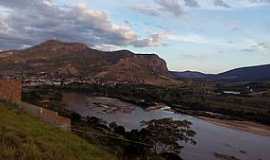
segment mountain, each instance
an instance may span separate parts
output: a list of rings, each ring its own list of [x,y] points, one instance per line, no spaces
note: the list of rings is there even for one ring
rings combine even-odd
[[[200,72],[192,71],[176,72],[178,71],[170,71],[171,74],[177,79],[205,79],[217,81],[227,81],[231,82],[248,81],[265,81],[270,80],[270,64],[266,65],[262,65],[246,67],[238,68],[227,71],[222,73],[216,74],[205,74]]]
[[[47,73],[47,77],[60,78],[71,78],[78,77],[81,79],[97,82],[108,83],[134,83],[155,84],[159,85],[175,81],[171,78],[165,61],[155,54],[136,54],[128,50],[124,50],[109,52],[105,52],[89,48],[87,45],[79,43],[68,43],[55,40],[50,40],[30,48],[21,50],[15,50],[2,52],[0,55],[0,73],[3,75],[17,75],[15,74],[31,75],[41,73]]]
[[[262,65],[246,67],[239,68],[235,69],[222,73],[219,74],[213,77],[216,80],[235,81],[259,81],[270,80],[270,64],[266,65]]]
[[[178,79],[201,79],[206,78],[210,75],[202,73],[201,72],[191,71],[178,72],[176,71],[170,71],[171,74],[174,75],[175,78]]]

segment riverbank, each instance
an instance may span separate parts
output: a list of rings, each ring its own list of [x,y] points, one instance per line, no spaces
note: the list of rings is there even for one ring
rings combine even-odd
[[[238,120],[244,120],[256,122],[267,125],[270,125],[270,102],[267,97],[251,97],[229,96],[225,96],[212,94],[202,95],[196,91],[194,87],[177,87],[167,88],[145,85],[141,85],[121,84],[113,86],[78,84],[70,84],[70,85],[58,87],[52,86],[43,86],[24,88],[23,100],[28,101],[34,104],[39,104],[44,99],[48,99],[51,103],[47,105],[58,111],[59,107],[58,102],[61,101],[62,92],[73,92],[84,93],[88,95],[95,96],[116,98],[123,101],[139,106],[145,109],[149,107],[154,106],[157,104],[163,104],[170,107],[177,112],[197,116],[203,116],[215,118]]]
[[[164,110],[158,105],[154,107],[150,107],[150,110],[137,106],[128,112],[126,112],[126,108],[135,105],[131,103],[127,105],[126,102],[113,98],[96,96],[89,95],[89,94],[73,92],[73,93],[68,92],[68,93],[63,94],[63,103],[66,104],[66,109],[77,113],[84,117],[92,117],[94,116],[98,118],[102,121],[110,123],[114,122],[118,125],[123,126],[119,131],[122,132],[123,130],[130,131],[134,129],[138,130],[142,129],[141,122],[146,121],[157,120],[167,118],[171,118],[175,120],[187,120],[192,123],[191,128],[197,133],[194,138],[198,143],[194,146],[183,144],[184,148],[180,155],[186,160],[203,159],[212,160],[216,160],[214,153],[219,153],[222,155],[229,155],[244,160],[250,160],[259,159],[266,160],[270,156],[267,149],[270,144],[270,137],[266,136],[262,136],[248,132],[244,132],[238,129],[232,129],[229,127],[222,127],[218,125],[214,125],[205,120],[199,119],[198,116],[192,116],[180,113],[173,110]],[[119,105],[118,109],[111,111],[115,104]],[[94,125],[93,121],[87,124]],[[104,138],[101,138],[101,142],[104,142]],[[207,114],[213,114],[212,112]]]
[[[126,101],[120,98],[104,94],[99,94],[96,92],[85,91],[80,92],[76,89],[73,93],[69,90],[62,90],[52,89],[49,93],[46,88],[43,90],[34,90],[27,95],[31,95],[27,98],[31,101],[32,100],[41,101],[46,98],[52,100],[51,104],[59,107],[52,107],[59,110],[59,112],[67,110],[78,114],[71,114],[71,117],[77,118],[80,117],[92,117],[94,116],[105,122],[109,123],[114,122],[118,125],[123,126],[121,130],[131,131],[133,129],[142,129],[141,122],[144,121],[150,121],[154,119],[172,118],[176,120],[188,120],[192,123],[192,127],[197,134],[195,138],[199,145],[192,146],[186,145],[181,154],[184,159],[189,160],[198,159],[217,160],[213,153],[222,153],[248,160],[260,159],[268,159],[270,156],[267,150],[270,142],[270,136],[262,136],[248,132],[244,132],[238,129],[232,129],[229,127],[222,127],[218,125],[214,125],[204,120],[196,118],[205,115],[214,118],[220,117],[221,119],[236,120],[227,115],[204,111],[192,111],[193,113],[183,105],[172,106],[159,102],[154,104],[155,107],[150,107],[150,110],[146,109],[153,105],[142,106],[133,104],[132,101]],[[170,106],[172,111],[162,110],[160,106],[156,104],[163,104],[163,106]],[[153,101],[146,101],[147,95],[146,98],[142,96],[140,103],[145,102],[155,102]],[[104,142],[103,136],[100,140],[99,145]],[[93,125],[93,121],[86,124]],[[243,150],[246,154],[239,152]],[[130,107],[134,105],[138,107]],[[115,151],[115,147],[113,147],[113,151]],[[97,139],[94,136],[94,141]],[[239,121],[242,119],[236,119]],[[181,113],[186,112],[187,114]]]
[[[200,116],[198,118],[206,121],[210,123],[214,124],[218,126],[234,129],[237,129],[242,131],[251,133],[263,136],[270,136],[270,126],[265,125],[254,122],[248,121],[231,120],[221,119],[212,118]]]
[[[125,102],[115,98],[104,97],[98,96],[87,96],[85,103],[82,103],[82,105],[86,105],[88,107],[80,107],[70,108],[81,112],[81,114],[85,116],[89,114],[93,116],[108,114],[116,114],[123,113],[122,118],[126,114],[130,114],[134,111],[137,106],[134,104]],[[179,113],[193,116],[211,123],[216,125],[228,128],[235,129],[255,134],[265,136],[270,136],[270,126],[265,125],[254,122],[249,121],[245,121],[234,119],[230,117],[219,114],[215,114],[210,112],[198,112],[197,115],[192,112],[183,112],[183,111]],[[81,100],[82,95],[72,94],[64,94],[63,101],[67,101],[70,103],[75,104],[80,98]],[[156,104],[156,105],[143,109],[146,111],[144,112],[159,111],[166,110],[167,106],[163,104]],[[174,112],[176,111],[172,110],[168,106],[168,109]],[[96,114],[87,113],[92,112]],[[108,118],[102,116],[104,119]],[[116,117],[112,118],[113,119]]]

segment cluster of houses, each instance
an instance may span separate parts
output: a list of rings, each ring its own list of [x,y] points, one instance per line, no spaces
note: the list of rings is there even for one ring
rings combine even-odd
[[[14,80],[12,79],[21,80],[22,82],[23,87],[40,86],[44,85],[57,86],[63,86],[68,85],[74,83],[86,84],[90,84],[107,85],[114,86],[120,83],[123,84],[128,84],[131,82],[124,80],[104,80],[93,77],[70,76],[64,75],[58,72],[44,72],[30,73],[14,72],[16,73],[11,73],[1,74],[0,72],[0,79],[7,79]],[[135,79],[134,81],[139,84],[144,83],[144,80]]]
[[[224,89],[218,89],[217,92],[218,95],[245,95],[253,93],[254,91],[253,87],[247,85],[247,86],[244,87],[244,88],[232,90]]]
[[[63,78],[63,76],[55,74],[45,72],[33,73],[23,73],[19,72],[21,73],[15,73],[5,74],[0,75],[0,79],[13,80],[13,79],[17,80],[21,80],[22,82],[23,87],[34,86],[48,85],[57,86],[66,85],[74,83],[89,83],[89,84],[94,83],[96,82],[92,79],[83,79],[80,77],[75,77]]]

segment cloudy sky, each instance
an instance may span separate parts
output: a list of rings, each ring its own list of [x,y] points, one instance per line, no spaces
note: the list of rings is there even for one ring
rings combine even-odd
[[[270,0],[75,0],[0,0],[0,50],[15,49],[25,48],[39,43],[49,39],[57,39],[65,41],[78,42],[83,42],[94,48],[106,50],[129,49],[138,53],[155,53],[166,60],[171,70],[195,70],[210,73],[216,73],[237,67],[270,63]]]

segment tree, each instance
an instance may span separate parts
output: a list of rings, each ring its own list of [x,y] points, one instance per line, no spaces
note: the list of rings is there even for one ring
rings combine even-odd
[[[146,122],[142,122],[143,126],[146,126],[140,132],[144,137],[144,142],[151,145],[151,151],[158,154],[161,153],[172,153],[179,154],[183,146],[180,145],[179,142],[182,141],[186,143],[196,144],[196,143],[193,139],[196,133],[190,128],[191,124],[192,123],[186,120],[180,121],[175,121],[171,118],[166,118],[164,119],[157,120],[153,120]]]

